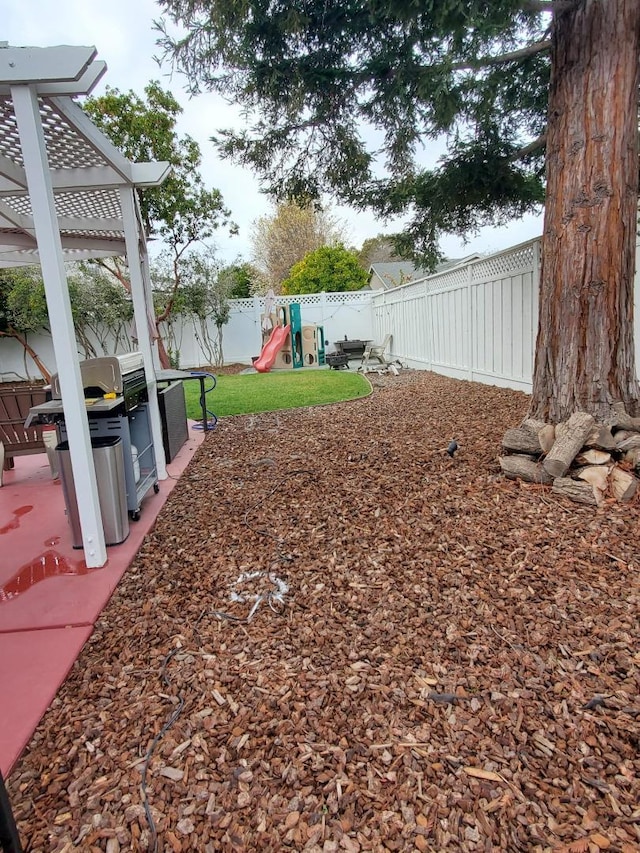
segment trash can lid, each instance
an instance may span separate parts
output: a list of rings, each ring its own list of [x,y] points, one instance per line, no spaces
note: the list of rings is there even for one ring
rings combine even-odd
[[[98,449],[116,446],[120,442],[123,440],[118,436],[108,437],[96,437],[91,439],[91,443],[92,449]],[[66,440],[56,445],[56,451],[67,452],[69,451],[69,442]]]
[[[115,446],[122,441],[121,437],[117,436],[110,437],[99,437],[91,439],[92,448],[103,448]]]

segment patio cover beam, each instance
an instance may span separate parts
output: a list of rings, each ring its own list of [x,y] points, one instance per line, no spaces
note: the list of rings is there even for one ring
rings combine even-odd
[[[7,45],[0,47],[0,80],[11,87],[17,84],[48,83],[79,81],[97,56],[96,46],[60,46],[43,48],[37,47],[15,47]]]
[[[38,95],[42,97],[89,95],[106,72],[107,66],[103,60],[96,60],[91,63],[79,79],[72,81],[40,82],[35,83]],[[10,96],[10,85],[0,84],[0,96]]]
[[[9,158],[4,155],[0,155],[0,177],[9,181],[14,185],[14,193],[21,191],[27,192],[26,177],[24,169]]]
[[[98,236],[89,238],[85,235],[79,236],[61,235],[62,248],[77,250],[85,248],[90,251],[94,249],[103,249],[108,250],[113,254],[126,255],[126,246],[123,237],[108,237],[102,238]],[[23,233],[9,233],[0,231],[0,252],[23,249],[37,251],[37,242],[35,238]]]
[[[100,154],[123,179],[123,183],[129,184],[133,182],[131,163],[100,131],[81,108],[68,97],[61,98],[55,97],[49,100],[56,110],[92,148]]]
[[[4,252],[0,247],[0,268],[14,268],[32,264],[39,265],[40,261],[39,255],[35,253],[30,257],[25,257],[25,250]],[[79,261],[118,256],[122,256],[124,252],[124,248],[120,247],[118,251],[111,251],[107,249],[102,250],[98,249],[80,249],[74,252],[72,257],[67,257],[66,261]]]
[[[28,85],[11,86],[12,97],[33,212],[33,217],[51,326],[51,331],[58,370],[69,443],[72,468],[75,483],[86,567],[101,567],[107,562],[105,542],[84,394],[75,342],[75,334],[53,192],[49,175],[47,151],[36,90]],[[29,70],[30,77],[39,76],[32,65]],[[5,70],[0,63],[0,79]],[[4,51],[0,48],[0,58]]]
[[[135,321],[138,340],[138,347],[143,356],[148,388],[149,409],[158,478],[167,479],[166,465],[157,390],[156,370],[153,357],[152,340],[150,334],[150,305],[147,296],[150,290],[145,281],[144,256],[146,252],[144,245],[142,226],[139,220],[134,188],[121,188],[120,197],[123,220]]]
[[[6,227],[18,229],[27,233],[33,233],[33,219],[16,211],[10,206],[0,200],[0,227]]]
[[[115,189],[129,185],[116,170],[109,166],[85,167],[57,169],[51,169],[51,181],[54,192],[86,191]],[[0,156],[0,196],[20,197],[28,195],[24,170],[6,158]],[[132,183],[139,187],[150,187],[160,185],[168,175],[171,167],[167,162],[130,163]]]

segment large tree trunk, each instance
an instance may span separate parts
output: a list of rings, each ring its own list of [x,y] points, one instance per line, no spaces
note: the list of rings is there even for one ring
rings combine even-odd
[[[547,186],[540,293],[540,316],[530,415],[554,423],[565,420],[575,411],[587,411],[601,422],[608,418],[612,401],[623,401],[629,413],[637,413],[638,393],[633,340],[633,304],[638,182],[637,101],[640,48],[640,0],[584,0],[569,11],[557,13],[554,30],[547,139]]]

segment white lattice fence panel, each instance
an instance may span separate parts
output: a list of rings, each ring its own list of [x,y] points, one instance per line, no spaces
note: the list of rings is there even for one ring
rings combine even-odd
[[[425,280],[424,284],[426,293],[429,293],[437,290],[452,289],[465,286],[468,282],[468,267],[466,266],[432,276]]]
[[[537,322],[537,280],[539,241],[534,241],[504,252],[374,296],[374,323],[379,336],[386,331],[394,332],[393,352],[396,357],[407,360],[415,366],[424,366],[450,375],[524,388],[530,387]]]
[[[245,299],[237,299],[229,300],[229,304],[231,312],[242,312],[244,313],[253,312],[255,309],[254,299],[250,298]],[[264,307],[263,300],[260,308]]]
[[[371,291],[354,291],[350,292],[345,292],[341,293],[337,292],[330,293],[328,292],[325,294],[327,303],[338,302],[342,304],[361,303],[370,301],[371,297]]]
[[[471,264],[472,281],[476,282],[503,278],[521,271],[533,269],[535,255],[538,250],[538,242],[522,244],[507,252],[502,252]]]

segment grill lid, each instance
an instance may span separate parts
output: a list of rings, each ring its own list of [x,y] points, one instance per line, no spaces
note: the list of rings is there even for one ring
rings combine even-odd
[[[101,357],[87,360],[80,362],[80,368],[83,388],[99,388],[105,393],[111,393],[122,394],[127,375],[144,369],[144,363],[142,354],[138,352],[132,352],[121,355]],[[52,376],[51,382],[53,399],[61,399],[58,373]]]

